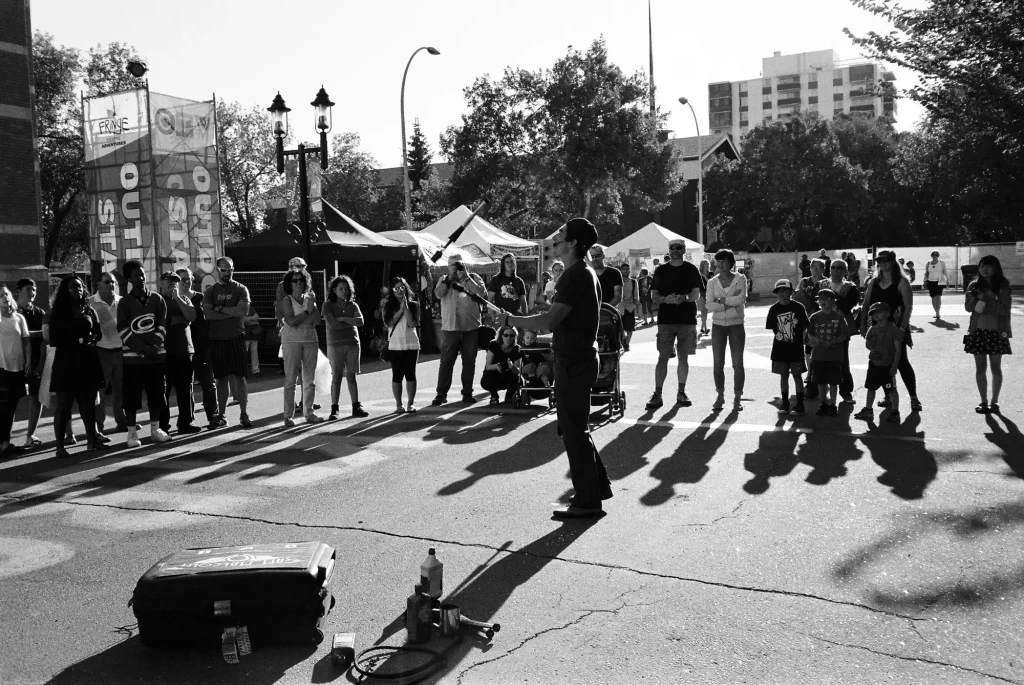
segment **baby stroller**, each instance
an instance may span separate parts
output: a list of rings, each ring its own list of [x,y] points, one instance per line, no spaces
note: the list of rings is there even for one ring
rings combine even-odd
[[[553,389],[553,385],[542,382],[541,375],[552,376],[553,360],[550,337],[537,337],[531,346],[524,346],[520,349],[524,356],[523,361],[524,372],[522,377],[522,381],[513,398],[513,404],[516,409],[526,406],[532,401],[547,397],[549,408],[554,408],[555,404]],[[525,371],[530,365],[534,366],[532,375],[528,375]],[[543,365],[548,365],[547,374],[542,374]]]
[[[624,416],[626,405],[626,394],[621,390],[620,359],[622,352],[623,328],[619,312],[613,305],[602,303],[597,338],[599,361],[599,371],[591,393],[591,406],[608,406],[609,416],[616,414]]]

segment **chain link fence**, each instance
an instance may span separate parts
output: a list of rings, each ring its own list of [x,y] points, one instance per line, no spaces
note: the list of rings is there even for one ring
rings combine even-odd
[[[277,319],[275,313],[275,304],[279,297],[279,288],[284,276],[284,272],[276,271],[236,271],[233,275],[234,279],[248,288],[251,302],[260,318],[260,324],[264,332],[259,345],[260,364],[277,365],[281,363],[278,354],[280,342]],[[328,281],[326,271],[312,271],[310,274],[318,308],[325,300]],[[322,321],[317,328],[321,350],[326,348],[326,331],[325,326]]]

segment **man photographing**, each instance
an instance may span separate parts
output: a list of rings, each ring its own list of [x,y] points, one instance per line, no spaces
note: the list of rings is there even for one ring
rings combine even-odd
[[[478,330],[481,324],[480,305],[471,298],[473,294],[479,299],[485,297],[486,292],[482,277],[469,273],[461,260],[454,256],[449,259],[449,274],[438,280],[434,292],[441,304],[442,333],[441,354],[436,396],[432,402],[432,406],[441,406],[447,402],[447,393],[451,386],[455,360],[462,354],[462,398],[464,402],[473,403],[473,383],[478,345]]]
[[[569,506],[552,512],[557,519],[596,518],[604,515],[601,501],[612,496],[610,481],[590,433],[588,420],[590,412],[590,393],[598,374],[599,364],[596,342],[600,314],[601,290],[596,273],[585,262],[588,251],[597,241],[597,230],[591,222],[582,218],[573,218],[557,232],[551,245],[566,267],[559,281],[550,310],[531,316],[515,316],[506,313],[498,317],[501,324],[530,329],[553,329],[552,349],[555,355],[554,386],[558,421],[570,466],[571,476],[575,493]]]

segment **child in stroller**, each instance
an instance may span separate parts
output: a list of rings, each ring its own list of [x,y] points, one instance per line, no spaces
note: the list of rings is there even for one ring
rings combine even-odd
[[[523,364],[522,373],[524,389],[522,393],[524,403],[529,404],[534,397],[541,397],[546,394],[550,396],[552,384],[554,356],[549,341],[540,340],[535,330],[525,330],[523,336]],[[535,392],[530,391],[535,388]]]

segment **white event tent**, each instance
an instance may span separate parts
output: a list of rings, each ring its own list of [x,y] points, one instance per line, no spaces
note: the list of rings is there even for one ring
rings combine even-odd
[[[481,217],[476,215],[455,243],[459,247],[469,244],[477,245],[486,255],[498,259],[503,252],[512,252],[517,255],[536,255],[538,250],[536,242],[517,237],[498,228]],[[461,226],[472,213],[465,205],[461,205],[433,224],[419,232],[439,237],[445,244],[451,235]]]
[[[652,222],[610,246],[606,247],[606,264],[617,265],[635,258],[645,262],[656,257],[660,259],[668,253],[668,245],[671,240],[683,240],[686,245],[686,259],[697,264],[703,258],[704,248],[701,244],[669,230],[656,223]],[[631,255],[630,250],[649,250],[648,255],[640,255],[635,252]]]
[[[421,231],[394,230],[381,232],[377,235],[402,243],[416,245],[420,251],[420,255],[430,268],[432,276],[437,270],[447,270],[448,260],[454,256],[473,268],[475,272],[485,275],[495,275],[500,270],[497,262],[485,254],[476,244],[470,243],[458,247],[454,246],[449,246],[443,250],[442,257],[436,263],[432,261],[433,257],[448,241],[432,234]]]

